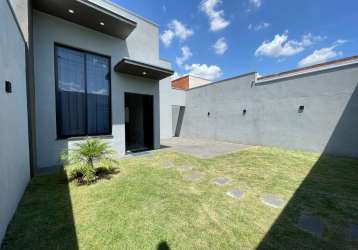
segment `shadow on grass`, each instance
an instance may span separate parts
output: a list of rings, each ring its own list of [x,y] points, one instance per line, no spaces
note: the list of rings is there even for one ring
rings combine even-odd
[[[357,156],[358,128],[358,92],[357,86],[350,99],[325,148],[324,152],[312,168],[310,172],[298,188],[268,232],[259,244],[258,249],[358,249],[358,239],[352,239],[350,230],[351,224],[358,224],[358,159],[328,156],[329,154],[336,153],[343,154],[349,152],[348,154]],[[312,218],[312,216],[319,220],[319,223],[311,221],[316,229],[316,232],[298,226],[300,218],[307,215]]]
[[[8,228],[5,238],[1,247],[2,250],[11,249],[78,249],[78,244],[72,208],[71,198],[69,188],[69,184],[65,172],[62,170],[54,174],[35,177],[30,183]]]
[[[157,247],[157,250],[170,250],[170,248],[166,241],[163,241],[159,243]]]
[[[81,172],[74,171],[68,178],[69,183],[70,182],[73,182],[80,186],[81,185],[93,185],[97,182],[101,180],[109,180],[111,179],[120,172],[119,168],[118,167],[109,169],[104,167],[97,167],[95,171],[97,172],[95,173],[96,179],[93,181],[85,181],[83,177],[83,173]],[[72,171],[70,170],[69,170],[70,172]]]
[[[96,173],[100,180],[101,179],[109,180],[111,179],[116,175],[120,173],[120,172],[119,168],[115,168],[111,169],[103,168],[99,167],[101,168],[97,168]]]

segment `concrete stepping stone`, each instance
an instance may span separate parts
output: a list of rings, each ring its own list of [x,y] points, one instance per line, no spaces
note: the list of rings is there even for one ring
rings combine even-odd
[[[176,165],[172,162],[162,162],[161,166],[163,167],[161,168],[170,169],[168,168],[172,168]]]
[[[278,197],[272,195],[268,195],[262,198],[262,202],[266,205],[274,208],[281,208],[283,207],[285,202],[284,201],[284,200]]]
[[[350,232],[351,240],[358,240],[358,224],[351,224],[350,228]]]
[[[177,168],[179,172],[187,172],[193,169],[192,168],[192,167],[187,165],[183,165],[181,166],[180,166]]]
[[[214,179],[213,182],[214,183],[218,185],[225,185],[229,180],[228,178],[224,177],[218,177]]]
[[[239,199],[243,197],[245,193],[239,189],[232,189],[228,191],[227,190],[226,195],[227,195],[233,198]]]
[[[325,227],[325,223],[324,222],[320,217],[316,215],[303,214],[299,217],[298,221],[297,226],[301,229],[309,232],[319,237],[321,237],[323,233]]]
[[[199,181],[203,176],[203,174],[202,173],[198,171],[193,171],[195,172],[192,172],[184,177],[186,180],[193,181]]]

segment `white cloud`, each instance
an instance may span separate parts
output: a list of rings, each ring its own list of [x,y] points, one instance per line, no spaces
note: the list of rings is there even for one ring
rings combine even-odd
[[[339,51],[335,50],[336,47],[346,42],[345,40],[337,40],[334,44],[333,46],[316,50],[311,54],[306,57],[300,61],[299,61],[298,65],[301,67],[304,67],[316,64],[327,62],[327,61],[343,54],[341,51]]]
[[[227,51],[228,47],[228,46],[224,37],[223,37],[219,39],[218,39],[213,46],[214,49],[216,54],[221,55],[225,53]]]
[[[335,41],[334,45],[340,45],[344,44],[348,42],[348,40],[338,39],[339,40]]]
[[[188,59],[192,57],[192,53],[189,47],[185,46],[181,48],[181,53],[183,54],[179,57],[176,57],[176,61],[177,65],[182,66],[184,62],[188,60]]]
[[[224,15],[224,10],[217,10],[217,5],[222,4],[222,0],[202,0],[200,4],[200,10],[206,13],[210,21],[210,30],[215,32],[223,29],[227,27],[230,23],[229,21],[225,20]]]
[[[277,34],[272,41],[264,41],[255,52],[255,56],[259,56],[276,57],[274,58],[282,57],[286,57],[294,55],[299,53],[305,50],[305,48],[310,46],[317,42],[321,41],[325,39],[325,37],[318,36],[314,36],[310,33],[303,35],[301,41],[288,40],[288,32],[285,32],[283,35]]]
[[[306,47],[313,45],[313,44],[324,40],[328,37],[316,36],[315,36],[310,33],[303,35],[302,39],[301,44]]]
[[[168,25],[168,29],[163,32],[160,37],[161,41],[163,42],[166,47],[169,47],[173,39],[177,37],[179,39],[182,41],[186,40],[186,39],[194,34],[193,30],[188,28],[183,24],[179,21],[174,19]]]
[[[287,41],[288,37],[287,33],[281,35],[277,34],[272,41],[264,41],[258,49],[256,50],[255,55],[258,56],[263,55],[261,56],[275,57],[290,56],[299,53],[305,49],[301,46],[297,45],[296,42],[291,41]]]
[[[216,65],[211,65],[209,66],[205,64],[194,64],[190,65],[185,65],[185,69],[190,72],[188,73],[190,74],[199,77],[201,77],[210,80],[214,80],[218,78],[222,75],[222,71],[220,67]]]
[[[162,5],[162,8],[163,12],[167,12],[167,8],[166,5]]]
[[[175,72],[174,73],[171,77],[171,81],[175,80],[181,77],[181,75],[179,73]]]
[[[267,22],[262,22],[264,23],[261,23],[255,26],[251,24],[249,24],[248,29],[250,30],[259,31],[267,28],[271,26],[271,24]]]
[[[249,0],[249,3],[255,7],[257,8],[261,7],[262,3],[262,1],[260,0]]]
[[[172,41],[175,36],[174,32],[171,30],[166,30],[160,37],[161,41],[163,42],[166,47],[169,47]]]

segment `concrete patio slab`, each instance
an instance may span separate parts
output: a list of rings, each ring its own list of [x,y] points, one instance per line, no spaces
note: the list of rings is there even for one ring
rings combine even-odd
[[[302,214],[299,218],[298,220],[297,227],[301,229],[309,232],[319,237],[321,237],[323,233],[325,226],[325,224],[323,220],[319,216],[315,215],[306,214]]]
[[[140,157],[147,156],[145,157],[152,156],[153,156],[151,152],[149,151],[142,151],[140,152],[129,152],[125,155],[128,157]]]
[[[235,152],[251,147],[250,145],[246,145],[242,144],[228,142],[207,140],[199,139],[189,139],[185,138],[175,137],[176,138],[164,139],[161,140],[162,149],[159,150],[168,151],[172,151],[179,152],[191,155],[200,158],[206,159],[215,157]]]

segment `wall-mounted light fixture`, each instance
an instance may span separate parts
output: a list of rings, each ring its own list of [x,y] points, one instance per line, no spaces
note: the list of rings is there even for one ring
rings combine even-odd
[[[299,107],[298,112],[301,113],[304,111],[304,106],[302,105],[300,106]]]
[[[9,81],[5,81],[5,89],[6,93],[12,93],[12,89],[11,82]]]
[[[105,22],[103,22],[98,23],[102,26],[106,25],[103,23]]]
[[[247,110],[245,109],[243,109],[242,114],[245,115],[246,115]]]
[[[210,112],[209,113],[208,111],[207,116],[210,117]]]
[[[74,14],[74,10],[72,9],[68,9],[68,11],[70,14]]]

